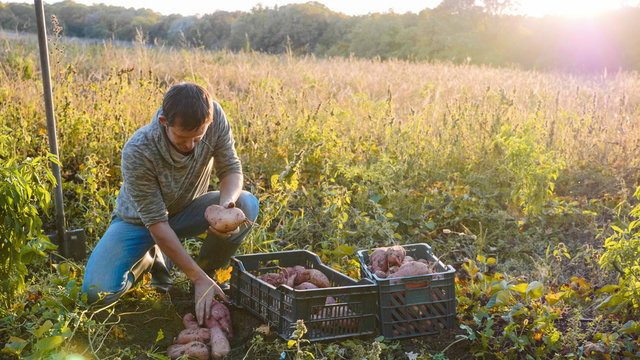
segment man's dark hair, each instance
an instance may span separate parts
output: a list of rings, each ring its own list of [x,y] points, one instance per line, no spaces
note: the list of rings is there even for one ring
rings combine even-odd
[[[213,106],[211,96],[205,88],[195,83],[185,82],[173,86],[165,93],[162,106],[162,111],[168,126],[178,126],[188,131],[195,130],[207,122],[212,120],[213,112]]]

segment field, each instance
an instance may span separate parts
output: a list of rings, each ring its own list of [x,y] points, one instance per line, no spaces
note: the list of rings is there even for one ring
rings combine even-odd
[[[324,263],[356,279],[360,274],[355,251],[390,244],[428,243],[445,262],[457,268],[458,328],[438,335],[395,342],[375,337],[317,343],[300,342],[301,351],[272,335],[261,333],[260,322],[238,309],[233,323],[242,328],[229,358],[293,359],[404,358],[422,359],[491,358],[616,358],[640,356],[638,233],[635,190],[640,184],[640,75],[632,72],[603,73],[596,76],[438,63],[282,56],[157,48],[70,44],[53,38],[50,49],[66,216],[69,229],[85,228],[91,249],[106,229],[121,179],[119,169],[121,148],[134,131],[150,121],[170,84],[190,80],[207,87],[229,116],[245,174],[245,187],[262,202],[257,224],[241,248],[241,254],[306,248],[318,254]],[[179,316],[189,310],[188,281],[176,270],[176,287],[168,294],[157,294],[143,282],[111,308],[89,308],[79,294],[85,263],[70,261],[55,265],[36,255],[50,251],[41,234],[54,231],[48,181],[42,177],[20,187],[35,189],[32,194],[3,190],[3,197],[33,203],[35,213],[16,215],[6,210],[9,201],[3,199],[3,242],[20,241],[33,250],[22,285],[18,275],[4,290],[0,312],[0,356],[65,357],[140,359],[166,356],[166,347],[181,328]],[[33,39],[0,39],[0,166],[14,170],[21,164],[42,172],[48,147],[37,44]],[[187,239],[184,246],[196,253],[199,239]],[[29,230],[13,232],[13,222]]]

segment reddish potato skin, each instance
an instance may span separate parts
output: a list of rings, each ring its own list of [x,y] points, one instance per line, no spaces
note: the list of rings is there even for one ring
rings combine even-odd
[[[296,286],[295,287],[296,290],[305,290],[314,289],[318,289],[318,288],[315,284],[308,282],[304,282]]]
[[[377,270],[374,274],[380,278],[386,278],[388,277],[387,273],[380,270]]]
[[[389,278],[405,277],[410,276],[431,274],[432,272],[431,268],[427,265],[421,262],[415,261],[404,264],[396,271],[393,274],[389,275]]]
[[[386,252],[387,248],[376,248],[370,256],[370,261],[372,268],[373,272],[379,271],[386,272],[388,269],[387,253]]]
[[[284,268],[282,270],[285,275],[290,278],[294,276],[293,286],[296,286],[300,284],[309,280],[309,276],[307,272],[307,269],[299,265],[295,265],[297,266]]]
[[[229,342],[221,328],[216,326],[210,329],[210,335],[211,357],[214,359],[218,359],[227,355],[230,351],[230,346]]]
[[[210,341],[210,333],[209,329],[205,328],[199,328],[197,329],[186,329],[179,333],[175,342],[177,344],[187,344],[195,341],[200,342],[206,344]]]
[[[217,205],[210,205],[205,211],[205,217],[213,228],[218,232],[225,233],[234,230],[247,221],[247,219],[243,211],[238,208],[227,208]]]
[[[398,245],[395,245],[386,249],[386,255],[389,266],[395,265],[396,266],[401,266],[406,255],[406,251],[403,247]]]
[[[186,329],[197,329],[200,327],[199,326],[195,317],[192,313],[187,313],[183,318],[183,323]]]
[[[308,282],[312,283],[318,287],[321,288],[326,288],[331,286],[329,280],[326,275],[319,270],[315,269],[308,269],[307,272],[309,274],[309,278]]]
[[[257,278],[275,287],[279,286],[280,284],[284,284],[287,282],[287,278],[286,274],[280,273],[268,273],[261,275]]]
[[[187,344],[175,344],[170,346],[167,351],[168,356],[172,359],[176,359],[184,355],[200,360],[209,360],[209,348],[203,343],[194,341]]]
[[[211,316],[205,322],[205,326],[210,329],[217,326],[224,332],[227,339],[233,338],[233,334],[231,318],[230,313],[227,307],[223,304],[215,300],[211,304]]]

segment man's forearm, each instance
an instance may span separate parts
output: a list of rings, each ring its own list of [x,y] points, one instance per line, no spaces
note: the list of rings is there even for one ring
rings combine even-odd
[[[180,268],[193,283],[202,277],[207,275],[188,254],[180,242],[173,229],[169,226],[168,222],[160,222],[150,226],[149,229],[156,243],[160,248],[164,254],[166,254],[173,263]]]
[[[226,207],[231,202],[235,203],[239,196],[242,190],[243,184],[243,176],[244,175],[240,174],[233,173],[226,176],[220,180],[220,205]]]

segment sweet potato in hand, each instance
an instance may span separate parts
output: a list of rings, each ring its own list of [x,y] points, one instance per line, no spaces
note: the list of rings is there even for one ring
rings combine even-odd
[[[213,229],[220,233],[227,233],[233,231],[243,224],[249,221],[242,210],[238,208],[225,208],[219,205],[210,205],[205,211],[205,217]]]

